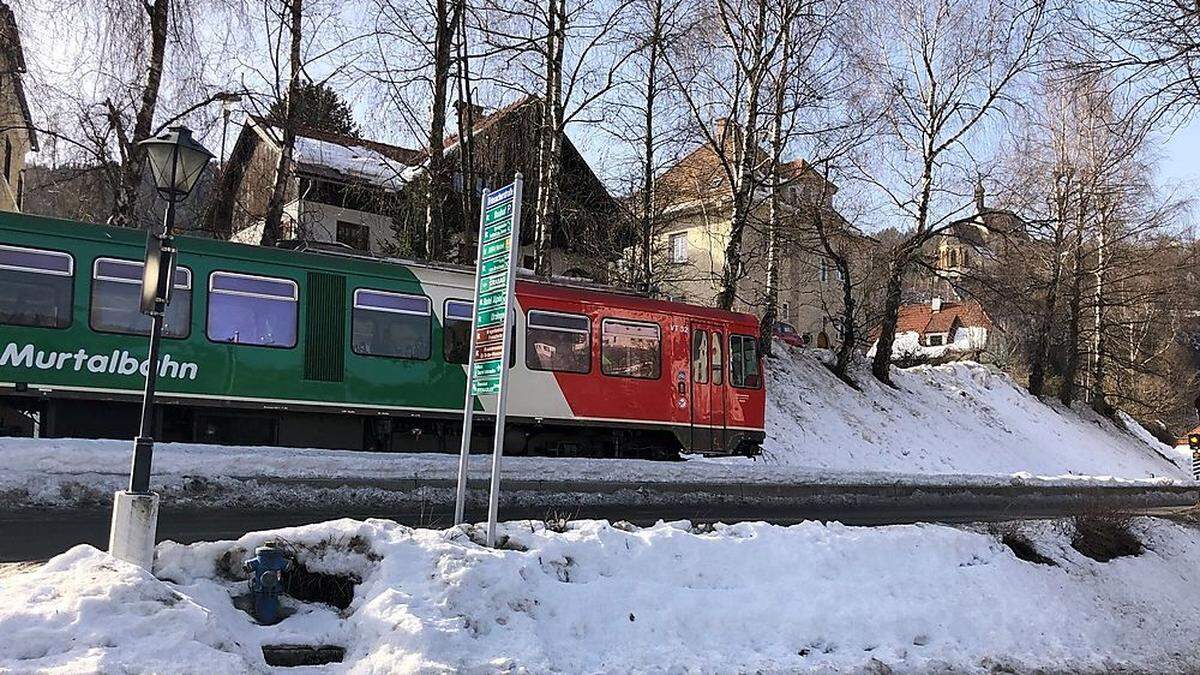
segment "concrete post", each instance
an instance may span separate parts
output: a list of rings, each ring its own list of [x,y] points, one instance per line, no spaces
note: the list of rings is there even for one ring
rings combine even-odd
[[[143,494],[120,491],[115,493],[113,514],[110,531],[109,552],[112,556],[151,571],[153,563],[159,500],[159,495],[152,493]]]

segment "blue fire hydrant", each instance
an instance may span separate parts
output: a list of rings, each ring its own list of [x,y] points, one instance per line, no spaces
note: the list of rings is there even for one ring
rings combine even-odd
[[[292,568],[292,562],[285,552],[270,544],[256,548],[256,557],[245,560],[244,569],[251,574],[249,585],[253,603],[253,615],[261,624],[268,625],[276,623],[285,618],[281,610],[280,597],[282,590],[282,574]]]

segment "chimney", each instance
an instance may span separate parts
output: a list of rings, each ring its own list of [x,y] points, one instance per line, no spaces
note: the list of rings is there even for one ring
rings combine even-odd
[[[942,307],[942,299],[936,296],[931,299],[930,305],[932,312],[936,313],[940,311]]]
[[[976,210],[977,214],[982,214],[985,208],[984,203],[985,195],[982,183],[982,179],[979,179],[976,184],[974,194]]]
[[[713,136],[716,143],[722,146],[726,146],[731,143],[737,145],[740,128],[736,121],[721,117],[713,120],[711,124]]]

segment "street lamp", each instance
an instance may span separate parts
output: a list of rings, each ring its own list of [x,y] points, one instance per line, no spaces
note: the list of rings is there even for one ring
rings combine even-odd
[[[176,204],[189,195],[213,155],[192,137],[191,131],[184,127],[173,127],[166,132],[138,144],[144,146],[157,192],[168,202],[161,232],[148,232],[142,279],[141,311],[152,318],[139,434],[135,439],[129,490],[116,492],[109,546],[110,554],[148,569],[152,566],[159,496],[148,489],[153,449],[153,408],[158,369],[158,357],[165,311],[174,284],[175,254],[172,237]]]

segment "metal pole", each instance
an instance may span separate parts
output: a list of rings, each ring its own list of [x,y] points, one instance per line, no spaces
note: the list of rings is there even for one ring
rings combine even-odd
[[[522,174],[516,173],[514,180],[513,206],[507,299],[503,324],[503,332],[499,387],[497,403],[486,542],[487,547],[494,547],[497,526],[501,468],[505,434],[505,424],[510,354],[513,347],[511,337],[514,311],[516,267],[520,248],[520,234],[523,181]]]
[[[148,494],[153,450],[153,424],[154,400],[158,371],[158,360],[165,307],[156,307],[151,317],[152,321],[150,334],[146,376],[139,433],[134,440],[135,444],[130,480],[129,492],[140,494]],[[169,272],[172,265],[171,235],[175,217],[175,201],[169,201],[164,221],[163,231],[161,235],[163,256],[160,262]],[[168,275],[167,284],[173,284],[175,280]],[[147,236],[157,236],[151,233]]]
[[[467,366],[463,433],[460,451],[454,521],[454,526],[464,522],[465,500],[467,485],[468,462],[472,432],[474,399],[472,388],[473,373],[475,365],[476,331],[476,322],[478,315],[479,286],[481,282],[481,271],[483,246],[482,242],[483,222],[485,209],[481,207],[480,214],[479,235],[477,238],[476,285],[473,297],[470,337],[469,358]],[[489,192],[484,191],[482,204],[486,205]]]

